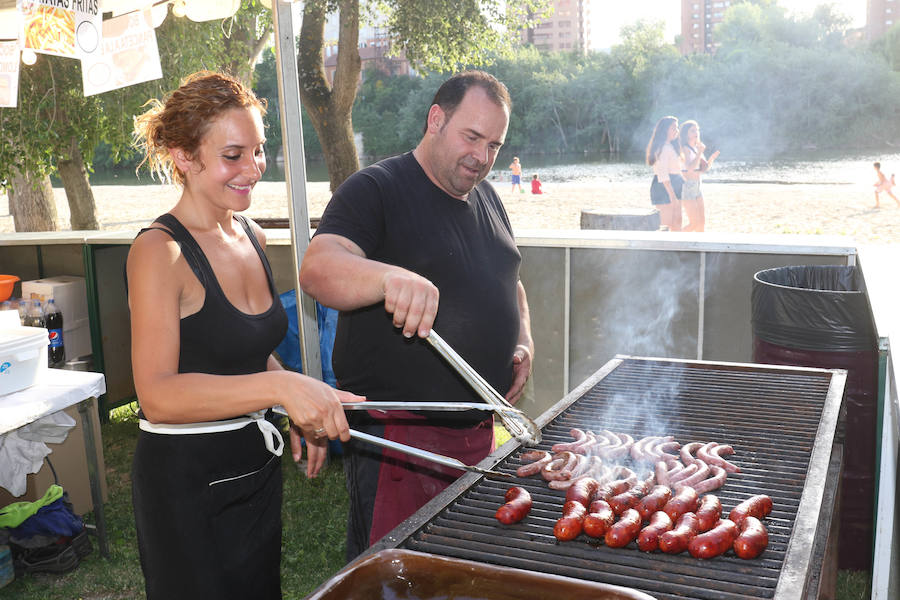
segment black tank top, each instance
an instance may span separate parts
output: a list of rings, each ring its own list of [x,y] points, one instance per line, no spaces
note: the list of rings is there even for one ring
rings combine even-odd
[[[273,304],[263,313],[251,315],[238,310],[227,299],[202,249],[186,228],[172,215],[167,213],[153,221],[167,228],[151,227],[169,233],[179,245],[185,259],[205,290],[205,302],[199,311],[180,320],[180,338],[179,373],[202,373],[222,375],[250,374],[265,371],[268,358],[286,334],[288,325],[287,315],[279,299],[268,260],[249,224],[243,216],[235,215],[235,219],[241,224],[256,251],[265,270]]]

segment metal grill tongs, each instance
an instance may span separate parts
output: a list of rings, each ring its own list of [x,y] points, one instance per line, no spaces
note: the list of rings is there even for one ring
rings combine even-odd
[[[451,347],[432,329],[429,335],[425,340],[442,356],[487,404],[494,405],[496,413],[512,436],[522,444],[537,445],[542,441],[541,432],[537,425],[520,410],[513,406],[501,395]]]
[[[468,465],[457,459],[365,433],[351,428],[349,432],[352,439],[391,449],[432,462],[450,467],[477,473],[490,477],[509,479],[514,477],[511,474],[482,468],[477,466]],[[449,410],[465,410],[482,408],[488,411],[492,406],[471,403],[452,403],[448,404],[428,403],[415,403],[381,402],[372,402],[348,403],[343,405],[345,410],[409,410],[409,403],[417,406],[411,410]],[[282,406],[275,406],[272,411],[288,417],[287,411]]]

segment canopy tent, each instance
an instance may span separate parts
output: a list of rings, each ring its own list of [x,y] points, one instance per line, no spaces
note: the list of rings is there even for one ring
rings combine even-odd
[[[299,286],[299,268],[309,243],[309,218],[306,191],[306,176],[298,76],[295,51],[292,2],[262,0],[263,5],[273,10],[279,103],[284,149],[286,189],[290,201],[288,206],[291,241],[293,253],[294,283],[298,299],[297,306],[301,356],[304,373],[322,380],[315,301],[303,293]],[[78,5],[96,14],[97,20],[108,14],[112,18],[151,8],[153,28],[162,23],[171,5],[172,15],[198,21],[221,20],[233,16],[240,7],[241,0],[168,0],[161,2],[150,0],[88,0]],[[27,48],[22,36],[22,4],[56,7],[59,3],[52,0],[0,0],[0,40],[15,40],[21,49]],[[49,51],[55,55],[61,52]]]

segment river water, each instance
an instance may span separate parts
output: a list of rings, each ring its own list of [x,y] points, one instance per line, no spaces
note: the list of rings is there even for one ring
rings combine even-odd
[[[888,177],[895,172],[900,176],[900,153],[879,154],[874,152],[837,155],[824,153],[808,154],[803,158],[760,159],[756,158],[733,159],[721,155],[705,178],[705,182],[736,183],[817,184],[872,184],[876,179],[872,165],[874,161],[882,162],[882,170]],[[524,153],[519,155],[523,168],[523,180],[527,183],[536,172],[545,182],[607,182],[638,183],[650,180],[650,169],[639,156],[611,160],[607,155],[585,156],[530,156]],[[94,172],[90,178],[92,185],[136,185],[157,183],[144,173],[139,181],[129,169],[113,173]],[[512,158],[508,153],[499,157],[490,176],[491,181],[509,181],[508,166]],[[310,161],[307,165],[307,181],[328,181],[325,164]],[[283,166],[271,163],[263,179],[269,181],[284,181]]]

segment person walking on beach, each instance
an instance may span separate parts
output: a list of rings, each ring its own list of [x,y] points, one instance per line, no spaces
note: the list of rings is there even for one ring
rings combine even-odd
[[[683,231],[703,232],[705,228],[705,211],[703,198],[700,188],[701,174],[708,170],[719,155],[719,150],[715,151],[708,159],[704,156],[706,146],[700,139],[700,131],[698,123],[692,119],[683,123],[680,129],[680,144],[682,153],[684,182],[681,199],[689,223],[684,227]]]
[[[282,473],[280,457],[285,444],[278,429],[265,417],[266,410],[281,404],[290,416],[295,461],[300,458],[299,430],[305,438],[308,455],[307,477],[315,477],[325,462],[328,438],[351,439],[341,402],[365,400],[298,373],[282,369],[272,353],[287,331],[289,321],[279,298],[265,250],[266,238],[261,227],[237,213],[249,209],[252,192],[265,170],[264,104],[238,80],[220,73],[202,72],[190,76],[164,102],[153,101],[150,109],[135,119],[135,137],[152,172],[182,188],[177,204],[136,236],[126,263],[134,383],[139,403],[139,430],[131,473],[133,505],[140,559],[148,600],[280,598]]]
[[[539,179],[538,174],[534,174],[531,183],[531,188],[532,194],[542,194],[542,183]]]
[[[880,200],[879,196],[880,192],[886,192],[900,207],[900,200],[895,196],[891,190],[895,185],[895,176],[893,173],[889,181],[881,170],[881,166],[880,162],[874,162],[873,165],[877,175],[878,180],[874,183],[875,189],[875,203],[874,208],[880,208]]]
[[[661,227],[673,231],[682,231],[682,215],[681,196],[684,180],[682,176],[682,163],[678,146],[679,127],[677,118],[669,115],[658,120],[646,149],[646,163],[653,168],[654,176],[651,185],[651,202],[660,211]]]
[[[522,165],[521,165],[518,157],[514,157],[512,162],[509,167],[512,173],[511,177],[512,185],[511,192],[515,192],[517,186],[520,192],[524,194],[524,190],[521,185]]]

